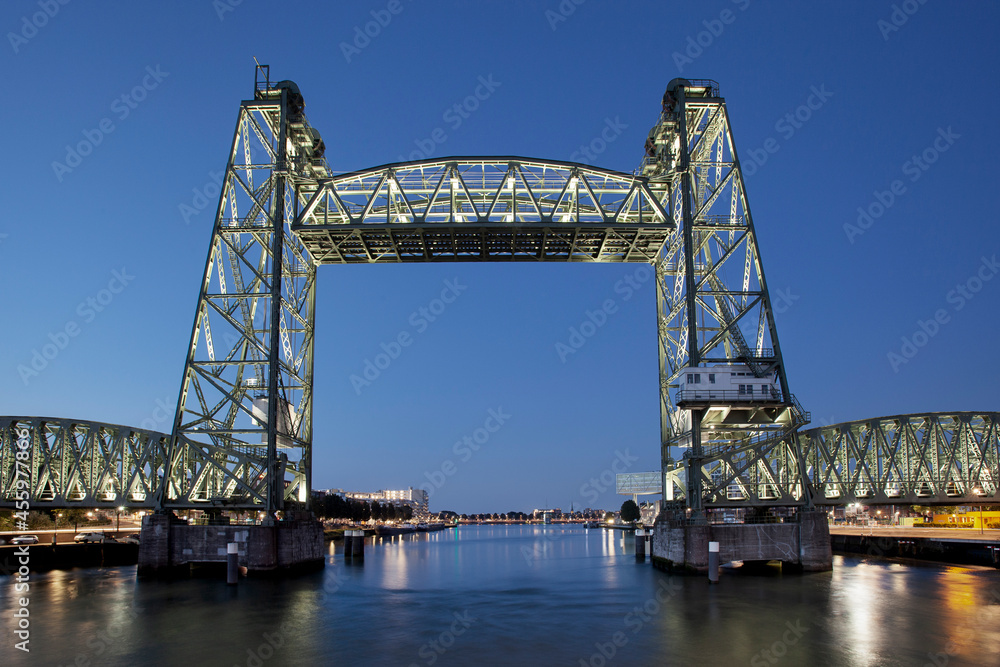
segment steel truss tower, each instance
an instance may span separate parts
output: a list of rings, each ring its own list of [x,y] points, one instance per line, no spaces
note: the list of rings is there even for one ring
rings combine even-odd
[[[739,501],[755,504],[801,504],[809,502],[796,432],[809,418],[789,390],[759,250],[726,106],[715,82],[677,79],[669,84],[658,121],[649,134],[642,170],[678,228],[656,259],[662,457],[665,501],[683,497],[695,518],[707,506]],[[716,381],[716,375],[748,379],[731,389]]]
[[[311,479],[312,393],[315,286],[315,262],[296,235],[289,232],[298,204],[310,198],[317,188],[317,179],[328,175],[323,142],[305,119],[303,98],[293,82],[270,83],[268,67],[258,65],[254,99],[241,103],[201,286],[158,505],[165,508],[195,504],[255,507],[273,513],[290,497],[307,502]]]
[[[657,280],[662,447],[665,498],[681,498],[692,511],[738,499],[753,504],[808,504],[796,431],[808,419],[788,389],[763,271],[725,105],[714,82],[674,80],[664,97],[662,112],[648,139],[642,175],[620,173],[576,164],[520,158],[449,158],[383,166],[331,178],[319,134],[306,122],[301,94],[292,82],[269,83],[266,67],[259,67],[254,100],[242,102],[204,273],[158,507],[216,504],[279,511],[285,499],[307,500],[310,488],[315,271],[318,264],[450,261],[531,261],[644,262],[654,264]],[[713,383],[716,375],[751,377],[735,391],[696,385],[703,371]],[[682,452],[684,464],[677,466],[673,454]]]

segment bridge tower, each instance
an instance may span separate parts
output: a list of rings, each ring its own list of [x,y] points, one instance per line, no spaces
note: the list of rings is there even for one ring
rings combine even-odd
[[[687,508],[696,520],[707,506],[810,504],[796,432],[809,418],[790,391],[751,213],[725,101],[714,81],[675,79],[668,84],[659,118],[647,137],[642,172],[678,227],[655,260],[660,378],[661,452],[664,475],[664,499],[668,507]]]
[[[241,102],[202,280],[169,447],[168,461],[157,501],[157,508],[222,506],[266,510],[270,516],[283,508],[285,499],[308,501],[311,473],[313,346],[316,266],[309,252],[289,228],[301,204],[317,190],[317,179],[329,175],[322,139],[305,118],[303,97],[291,81],[270,82],[268,66],[257,66],[253,99]]]

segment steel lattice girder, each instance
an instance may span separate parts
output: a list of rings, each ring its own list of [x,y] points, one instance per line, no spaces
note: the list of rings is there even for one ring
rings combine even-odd
[[[809,476],[816,490],[814,502],[824,504],[862,502],[866,504],[971,504],[1000,501],[997,484],[1000,477],[1000,412],[950,412],[892,416],[846,423],[806,430],[800,436]]]
[[[779,436],[740,448],[727,448],[709,453],[702,461],[703,499],[705,507],[730,507],[772,505],[806,505],[808,498],[816,505],[842,505],[858,502],[869,504],[975,504],[1000,502],[1000,426],[1000,413],[956,412],[889,416],[810,429],[789,437]],[[687,493],[685,467],[680,465],[667,470],[667,484],[673,484],[675,499]],[[804,462],[806,484],[799,472],[803,466],[798,461]]]
[[[202,506],[206,504],[279,508],[284,498],[307,499],[311,471],[311,444],[315,266],[308,251],[290,230],[295,203],[302,204],[314,192],[316,169],[326,174],[320,159],[311,159],[310,150],[318,140],[300,111],[290,115],[278,99],[244,101],[240,110],[200,292],[178,406],[163,499],[165,507]],[[269,415],[275,405],[279,414]]]
[[[761,434],[744,444],[735,446],[730,444],[707,449],[697,469],[691,471],[691,464],[687,461],[664,469],[664,482],[668,487],[666,498],[676,500],[687,499],[691,473],[700,474],[703,507],[779,506],[799,506],[809,504],[802,482],[803,466],[796,434],[782,429]]]
[[[556,261],[653,262],[674,225],[644,178],[579,164],[512,157],[455,157],[381,166],[323,181],[292,226],[318,263],[362,263],[452,261]]]
[[[108,507],[153,508],[165,467],[169,435],[153,431],[97,422],[41,417],[12,417],[0,417],[0,507],[14,507],[17,500],[27,500],[31,510],[71,507],[93,508]]]

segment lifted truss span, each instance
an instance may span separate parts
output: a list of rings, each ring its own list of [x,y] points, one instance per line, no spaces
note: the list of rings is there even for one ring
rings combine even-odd
[[[318,263],[362,263],[452,261],[541,261],[652,262],[676,227],[644,178],[578,164],[513,157],[458,157],[382,166],[322,181],[292,227]]]

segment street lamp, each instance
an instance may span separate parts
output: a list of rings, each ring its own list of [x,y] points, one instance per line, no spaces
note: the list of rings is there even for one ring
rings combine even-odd
[[[981,534],[984,534],[983,511],[983,506],[981,502],[979,506],[980,522],[980,530]],[[981,496],[985,493],[981,486],[977,486],[972,490],[976,496]]]
[[[126,508],[123,506],[117,508],[116,513],[116,533],[120,532],[120,513],[125,511]]]

